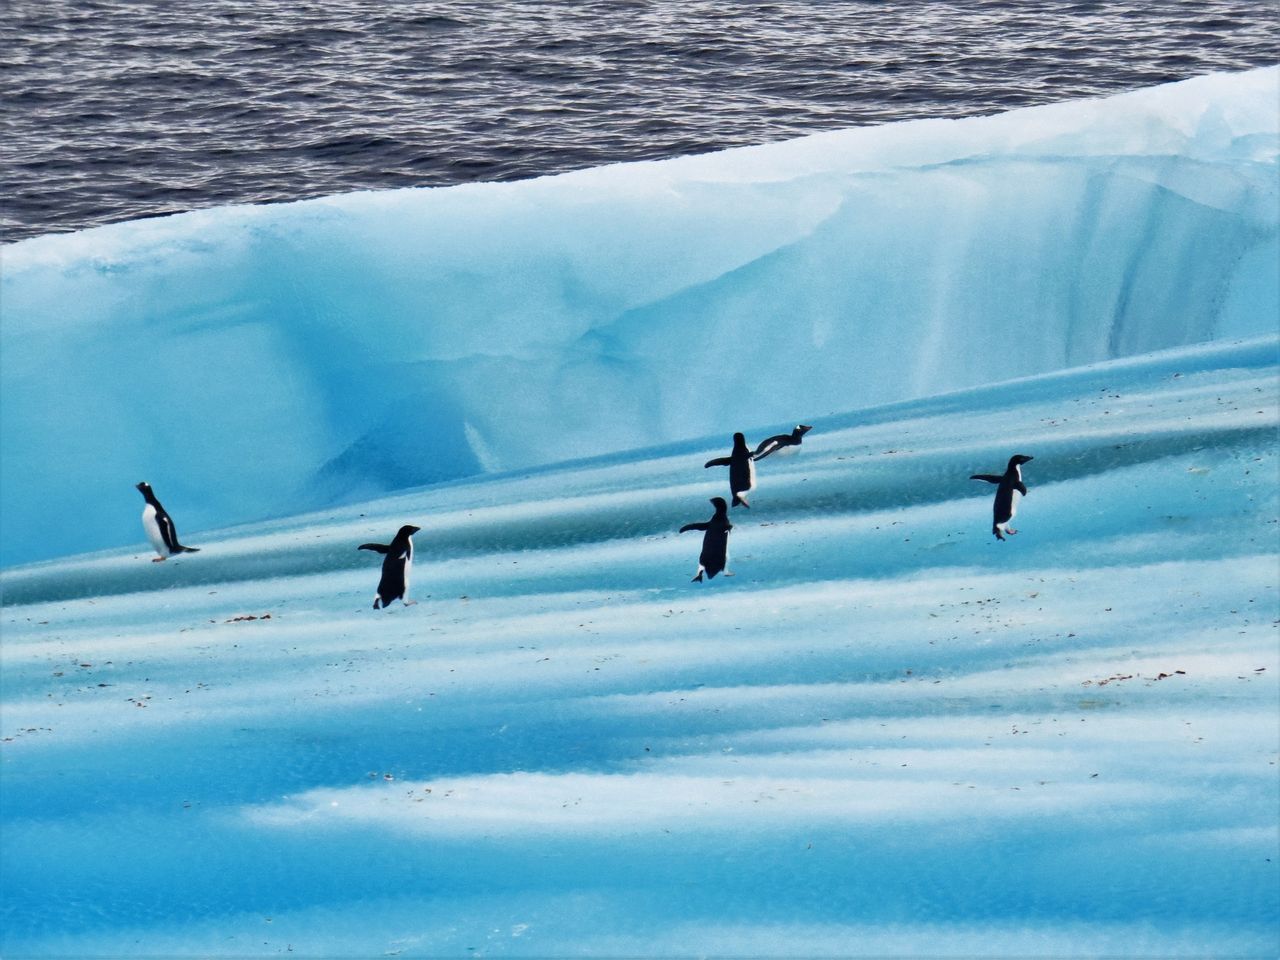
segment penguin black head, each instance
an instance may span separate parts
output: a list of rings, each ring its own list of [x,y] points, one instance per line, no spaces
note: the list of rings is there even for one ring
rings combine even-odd
[[[403,525],[397,533],[397,538],[407,538],[420,531],[421,528],[411,525]]]
[[[140,482],[135,485],[137,490],[148,500],[152,499],[154,495],[150,484],[146,482]]]
[[[813,426],[800,424],[793,429],[792,433],[795,438],[798,439],[811,430]]]
[[[745,434],[738,432],[733,435],[734,445],[735,449],[741,448],[745,450],[746,446]]]
[[[717,514],[722,514],[727,513],[728,508],[727,503],[723,497],[714,497],[709,500],[715,508]]]
[[[1034,459],[1032,456],[1017,454],[1010,458],[1008,465],[1008,469],[1011,469],[1022,464],[1030,461]]]

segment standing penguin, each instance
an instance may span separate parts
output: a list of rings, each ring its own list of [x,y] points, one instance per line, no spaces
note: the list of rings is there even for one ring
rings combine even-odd
[[[357,550],[368,550],[384,554],[381,575],[373,605],[373,609],[386,608],[395,600],[400,598],[406,607],[417,602],[405,599],[408,590],[413,557],[412,535],[420,530],[418,526],[404,525],[399,530],[389,545],[370,543],[360,545]]]
[[[730,470],[730,488],[732,496],[732,505],[750,507],[744,495],[755,487],[755,469],[752,454],[746,443],[745,436],[741,433],[735,433],[733,450],[730,456],[713,459],[704,464],[704,469],[716,466],[728,466]]]
[[[709,521],[686,524],[680,528],[679,534],[690,530],[705,530],[697,573],[691,582],[702,582],[704,573],[710,580],[727,567],[728,559],[728,536],[733,526],[728,516],[728,506],[722,497],[714,497],[709,501],[715,506],[715,513]]]
[[[1015,515],[1020,497],[1027,495],[1027,489],[1022,480],[1021,465],[1032,460],[1031,456],[1017,454],[1010,459],[1005,473],[1001,476],[993,475],[972,475],[970,479],[984,481],[998,485],[993,507],[994,518],[992,532],[1000,540],[1004,540],[1004,532],[1013,535],[1018,532],[1008,525]]]
[[[159,556],[151,562],[162,562],[171,556],[186,552],[198,552],[199,548],[188,547],[180,544],[173,521],[155,496],[151,486],[145,482],[140,482],[135,486],[142,494],[146,502],[141,518],[145,533]]]
[[[801,443],[804,435],[813,428],[809,425],[800,424],[796,426],[790,434],[782,434],[770,437],[762,441],[757,447],[753,456],[754,460],[758,461],[783,448],[798,447]]]

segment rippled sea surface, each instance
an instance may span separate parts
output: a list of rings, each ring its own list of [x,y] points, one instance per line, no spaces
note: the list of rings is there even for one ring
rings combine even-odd
[[[228,203],[282,201],[361,189],[516,179],[618,161],[659,158],[787,138],[819,130],[921,117],[958,117],[1124,90],[1203,74],[1277,62],[1276,4],[1243,0],[1095,2],[818,2],[436,2],[214,2],[185,4],[115,0],[8,0],[0,6],[0,64],[3,68],[0,239],[7,240]]]

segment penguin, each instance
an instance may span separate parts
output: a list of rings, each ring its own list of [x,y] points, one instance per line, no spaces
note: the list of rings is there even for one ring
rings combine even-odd
[[[758,445],[753,455],[753,459],[758,461],[783,448],[798,447],[802,442],[803,436],[813,428],[809,425],[800,424],[796,426],[790,434],[782,434],[767,438]]]
[[[400,599],[406,607],[417,602],[405,599],[408,592],[413,556],[412,535],[420,531],[420,527],[405,524],[399,530],[389,545],[370,543],[361,544],[357,550],[368,550],[385,555],[382,565],[381,575],[372,609],[387,608],[395,599]]]
[[[700,530],[705,531],[696,575],[691,582],[703,582],[704,572],[709,580],[726,569],[728,561],[728,537],[733,525],[729,519],[726,501],[721,496],[709,499],[716,509],[710,521],[690,523],[680,528],[679,534],[691,530]]]
[[[1004,541],[1004,532],[1013,535],[1018,532],[1008,525],[1015,515],[1020,497],[1027,495],[1027,489],[1022,480],[1021,465],[1032,460],[1031,456],[1017,454],[1010,459],[1005,473],[1001,476],[993,475],[972,475],[970,479],[979,480],[998,485],[993,508],[994,518],[992,530],[997,539]]]
[[[142,493],[146,502],[141,518],[144,529],[158,556],[151,561],[155,563],[162,562],[171,556],[186,552],[199,552],[199,548],[190,547],[180,544],[173,521],[155,496],[150,484],[140,481],[135,487]]]
[[[750,507],[745,495],[755,487],[755,469],[752,454],[747,445],[744,434],[735,432],[733,451],[729,457],[716,458],[709,461],[704,465],[704,469],[716,466],[730,466],[730,488],[732,495],[732,505]]]

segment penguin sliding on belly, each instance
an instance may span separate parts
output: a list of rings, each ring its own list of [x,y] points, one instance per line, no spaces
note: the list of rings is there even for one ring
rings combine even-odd
[[[742,433],[735,433],[733,450],[730,456],[712,459],[704,464],[704,469],[716,466],[728,466],[730,470],[730,486],[733,507],[740,505],[751,508],[744,495],[754,489],[756,477],[753,458]]]
[[[786,449],[794,452],[802,442],[803,436],[813,427],[801,424],[796,426],[790,434],[782,434],[767,438],[758,445],[752,458],[757,461],[761,460],[773,453]]]
[[[413,556],[412,535],[421,530],[417,526],[403,525],[389,545],[370,543],[360,545],[357,550],[367,550],[384,554],[381,575],[373,605],[373,609],[386,608],[395,600],[400,598],[406,607],[417,602],[407,599]]]
[[[993,507],[994,517],[992,531],[998,540],[1005,540],[1004,533],[1013,535],[1018,532],[1008,525],[1016,514],[1019,499],[1027,494],[1027,489],[1022,480],[1021,465],[1032,460],[1031,456],[1017,454],[1010,459],[1005,473],[1001,476],[993,475],[972,475],[970,479],[983,481],[998,485]]]
[[[728,554],[728,536],[733,526],[728,516],[728,506],[722,497],[714,497],[709,501],[715,506],[715,513],[709,521],[686,524],[680,528],[679,533],[694,530],[705,531],[699,559],[699,567],[692,582],[703,582],[704,572],[709,580],[727,568]]]
[[[179,541],[173,521],[155,496],[151,486],[145,482],[140,482],[135,486],[142,494],[146,502],[142,515],[142,523],[147,536],[158,555],[152,562],[162,562],[171,556],[186,552],[199,552],[199,548],[184,546]]]

